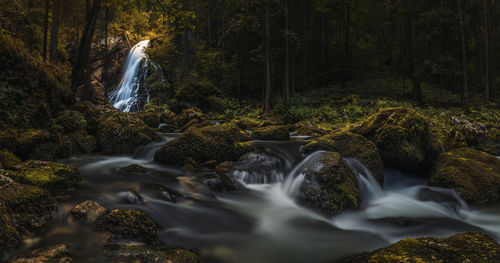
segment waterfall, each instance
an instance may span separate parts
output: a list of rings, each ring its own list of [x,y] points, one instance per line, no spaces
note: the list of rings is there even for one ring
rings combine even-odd
[[[110,93],[110,101],[114,107],[126,112],[133,112],[140,111],[144,105],[149,101],[149,91],[144,86],[148,74],[149,62],[149,58],[145,51],[149,45],[150,40],[145,40],[140,42],[132,48],[128,55],[125,66],[123,79],[121,81],[118,87]]]

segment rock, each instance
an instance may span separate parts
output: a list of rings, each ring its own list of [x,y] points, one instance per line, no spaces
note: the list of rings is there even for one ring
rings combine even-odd
[[[359,207],[359,203],[360,195],[356,179],[349,167],[343,160],[340,154],[335,152],[325,152],[320,154],[305,167],[302,172],[305,176],[304,180],[300,188],[300,193],[298,197],[299,202],[318,209],[327,214],[334,215],[339,213],[346,209]]]
[[[13,172],[12,172],[5,170],[0,169],[0,186],[2,186],[8,184],[13,183],[13,180],[11,179],[12,175]]]
[[[386,248],[381,249],[371,253],[364,253],[347,259],[341,262],[347,263],[350,262],[354,263],[371,262],[452,262],[500,262],[500,244],[495,240],[489,236],[483,233],[464,233],[452,236],[448,238],[434,238],[430,237],[422,238],[412,238],[404,239]]]
[[[49,190],[52,194],[59,195],[67,194],[79,188],[82,183],[82,178],[79,171],[74,167],[69,165],[57,163],[31,160],[25,162],[19,166],[19,171],[13,174],[13,179],[21,183],[40,187]]]
[[[310,154],[315,151],[322,150],[330,151],[339,153],[344,157],[352,157],[362,162],[370,171],[376,180],[383,185],[384,177],[384,166],[376,145],[364,137],[359,135],[348,132],[339,132],[320,137],[314,140],[305,146],[303,151]]]
[[[60,113],[58,117],[54,119],[54,128],[62,133],[86,130],[87,126],[87,122],[85,118],[81,113],[77,111],[68,110],[61,113]]]
[[[203,183],[208,186],[209,189],[214,192],[228,192],[236,190],[236,186],[229,176],[229,172],[232,166],[232,164],[228,162],[224,162],[216,167],[213,171],[203,173],[199,175],[201,178]]]
[[[89,200],[81,203],[77,205],[70,211],[73,216],[78,219],[86,221],[88,223],[93,223],[107,211],[107,209],[106,209],[100,205],[95,201],[91,201]]]
[[[21,163],[22,161],[16,156],[12,153],[8,151],[0,151],[0,168],[10,169],[15,168],[15,166]]]
[[[456,189],[460,196],[467,202],[471,204],[475,204],[487,202],[492,202],[500,200],[500,159],[482,152],[468,148],[460,148],[448,152],[442,153],[437,162],[429,182],[430,186],[435,186],[447,188]]]
[[[173,165],[181,166],[192,163],[190,160],[192,160],[196,163],[204,163],[213,160],[220,162],[238,160],[243,151],[250,149],[250,145],[239,145],[241,138],[241,134],[239,128],[233,124],[223,124],[204,127],[199,129],[191,128],[182,135],[166,144],[155,153],[155,162]]]
[[[140,165],[136,164],[131,164],[131,165],[124,167],[120,168],[118,171],[121,173],[128,174],[132,174],[136,175],[145,174],[149,171],[145,168]]]
[[[391,166],[406,171],[420,171],[430,169],[440,153],[441,149],[436,138],[432,133],[427,120],[421,115],[410,109],[404,108],[384,108],[358,125],[350,129],[351,132],[359,134],[373,141],[377,146],[383,161],[385,165]]]
[[[289,140],[289,132],[287,127],[285,126],[267,126],[269,127],[264,127],[258,128],[253,130],[251,138],[254,140],[272,140],[285,141]]]
[[[22,160],[26,160],[32,158],[42,160],[54,160],[57,156],[57,140],[56,136],[50,134],[48,131],[31,129],[27,130],[22,130],[8,129],[0,132],[0,147],[1,147],[11,152]]]
[[[198,122],[202,122],[206,120],[206,118],[200,110],[196,108],[192,108],[190,109],[186,109],[181,112],[182,113],[178,115],[174,118],[175,122],[179,128],[184,126],[188,123],[194,120],[197,120]]]
[[[152,242],[157,242],[157,227],[156,223],[143,212],[133,210],[121,209],[110,210],[110,212],[102,217],[97,222],[97,229],[100,231],[107,231],[116,237],[120,238],[133,239],[151,243]]]
[[[114,244],[106,246],[105,250],[105,256],[113,262],[132,263],[150,263],[154,262],[171,263],[200,263],[201,261],[196,254],[184,249],[167,247],[168,246],[145,246],[125,244]]]
[[[297,135],[314,136],[320,136],[325,135],[332,132],[332,130],[315,125],[308,123],[300,123],[294,126]]]
[[[253,128],[255,128],[259,126],[259,124],[258,120],[250,119],[252,118],[243,117],[239,119],[233,121],[235,125],[237,125],[240,129],[245,130],[249,130]]]
[[[468,145],[472,146],[480,143],[484,141],[488,132],[486,125],[479,123],[473,123],[466,119],[462,116],[459,117],[455,116],[451,116],[451,123],[456,131],[461,133],[464,137]]]
[[[68,246],[63,244],[59,244],[61,245],[56,245],[44,248],[38,249],[33,250],[22,254],[17,256],[9,262],[14,263],[69,263],[73,262]]]
[[[13,221],[12,221],[18,231],[27,232],[39,230],[47,225],[50,221],[52,217],[52,213],[56,210],[56,205],[53,198],[48,191],[35,186],[23,185],[16,183],[12,183],[0,187],[0,203],[3,203],[12,217]]]
[[[0,202],[0,255],[4,254],[8,251],[19,246],[22,241],[22,237],[16,228],[13,222],[14,221],[10,212],[2,202]],[[0,256],[0,260],[2,260],[2,256]]]

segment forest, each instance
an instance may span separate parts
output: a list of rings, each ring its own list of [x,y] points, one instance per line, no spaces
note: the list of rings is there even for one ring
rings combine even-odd
[[[500,93],[500,3],[496,0],[135,0],[0,0],[0,227],[0,262],[78,262],[253,263],[500,262]]]

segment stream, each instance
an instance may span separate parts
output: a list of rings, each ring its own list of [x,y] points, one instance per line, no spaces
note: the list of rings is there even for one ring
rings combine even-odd
[[[105,262],[99,254],[100,235],[87,226],[75,222],[66,214],[74,205],[85,200],[96,200],[108,209],[125,208],[143,211],[159,224],[159,238],[169,245],[180,246],[196,251],[204,262],[248,263],[253,262],[331,262],[353,254],[385,247],[403,238],[427,236],[446,237],[456,233],[480,230],[500,239],[500,207],[491,207],[479,209],[468,207],[454,191],[425,186],[425,180],[390,169],[386,170],[384,187],[380,186],[360,161],[348,158],[344,159],[357,177],[362,199],[361,208],[345,212],[332,218],[303,207],[296,203],[294,198],[303,179],[302,169],[310,162],[319,156],[319,152],[304,157],[300,151],[301,141],[290,142],[256,141],[257,152],[248,155],[231,174],[239,190],[226,193],[212,193],[207,186],[196,179],[195,174],[173,167],[160,165],[153,162],[154,152],[166,142],[175,138],[179,134],[161,134],[165,141],[152,143],[138,149],[133,156],[81,156],[61,161],[78,167],[83,177],[84,187],[60,206],[59,219],[45,235],[37,240],[38,244],[55,244],[66,243],[76,251],[75,259],[79,262]],[[148,169],[146,174],[126,174],[118,169],[132,164],[138,164]]]

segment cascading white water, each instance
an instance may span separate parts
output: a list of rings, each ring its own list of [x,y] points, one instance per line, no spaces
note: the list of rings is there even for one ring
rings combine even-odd
[[[148,71],[149,65],[149,58],[145,51],[149,45],[150,40],[145,40],[140,42],[132,48],[128,55],[124,70],[124,75],[118,87],[110,93],[110,100],[114,107],[126,112],[137,111],[141,110],[142,106],[149,101],[149,92],[144,86]]]

